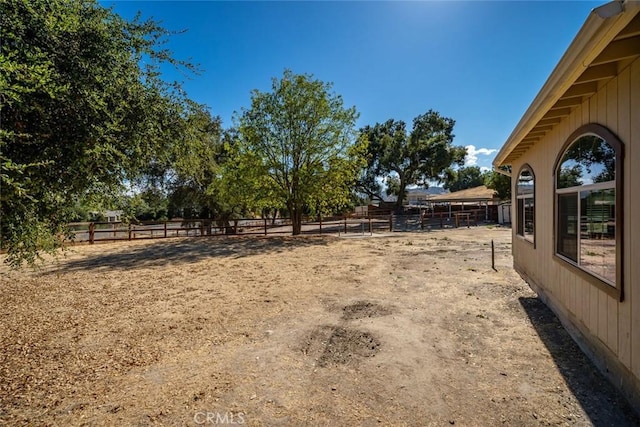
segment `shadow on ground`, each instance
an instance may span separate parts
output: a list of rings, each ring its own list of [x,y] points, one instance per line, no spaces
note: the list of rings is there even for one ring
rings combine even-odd
[[[519,301],[530,319],[535,329],[552,356],[559,371],[563,376],[568,386],[582,407],[594,426],[640,426],[640,420],[627,402],[622,396],[597,369],[576,344],[555,315],[539,298],[527,298],[521,297]]]
[[[295,248],[308,246],[327,245],[329,237],[292,237],[288,236],[268,237],[247,237],[233,236],[231,237],[201,238],[190,238],[155,241],[149,244],[119,248],[108,247],[104,249],[115,252],[99,254],[92,254],[80,259],[68,260],[62,260],[54,272],[62,272],[108,268],[113,269],[128,269],[146,267],[162,266],[168,264],[183,263],[187,264],[195,263],[208,258],[221,257],[241,258],[257,254],[274,253],[284,253]]]

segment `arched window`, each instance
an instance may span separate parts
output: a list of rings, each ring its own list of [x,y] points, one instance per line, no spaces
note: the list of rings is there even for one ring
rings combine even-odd
[[[534,242],[535,220],[535,211],[534,207],[535,197],[535,177],[530,166],[524,165],[520,171],[516,185],[517,210],[516,229],[517,234],[523,237],[530,242]]]
[[[556,255],[614,289],[621,291],[622,233],[622,167],[623,147],[621,143],[610,131],[600,125],[590,124],[579,129],[570,138],[555,167],[556,199]]]

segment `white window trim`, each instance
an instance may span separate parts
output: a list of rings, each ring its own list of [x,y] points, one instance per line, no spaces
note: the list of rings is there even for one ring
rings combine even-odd
[[[591,190],[596,190],[615,189],[616,184],[615,180],[609,181],[599,183],[576,186],[559,189],[556,189],[556,194],[560,194],[576,192]]]

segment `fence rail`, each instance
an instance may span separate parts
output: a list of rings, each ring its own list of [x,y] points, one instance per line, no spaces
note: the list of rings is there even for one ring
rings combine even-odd
[[[133,223],[113,222],[86,222],[69,224],[75,242],[87,242],[91,244],[98,242],[177,237],[194,237],[240,235],[268,235],[291,234],[293,229],[290,218],[267,219],[263,218],[245,218],[230,220],[194,219],[159,221],[146,221]],[[475,225],[487,219],[483,210],[472,211],[458,211],[453,214],[441,213],[427,213],[412,215],[390,215],[359,217],[351,216],[323,218],[303,221],[301,234],[321,234],[366,233],[400,231],[418,231]]]

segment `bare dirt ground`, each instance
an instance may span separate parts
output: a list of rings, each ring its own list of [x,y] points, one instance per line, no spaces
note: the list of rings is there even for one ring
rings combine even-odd
[[[510,229],[476,227],[469,229],[348,237],[189,238],[73,247],[66,257],[35,272],[0,270],[0,425],[209,425],[227,423],[251,425],[635,425],[639,422],[627,405],[580,352],[553,315],[511,268]],[[496,271],[491,269],[490,240],[496,241]]]

